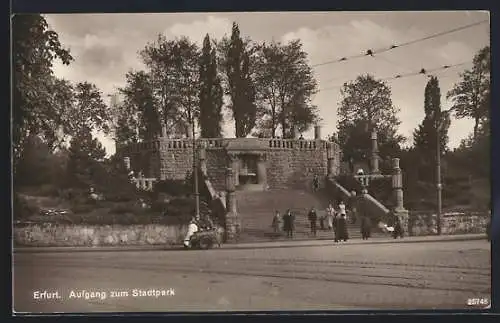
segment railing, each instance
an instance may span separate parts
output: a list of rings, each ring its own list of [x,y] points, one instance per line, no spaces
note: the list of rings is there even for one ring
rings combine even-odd
[[[291,139],[290,139],[269,139],[269,148],[293,149],[327,149],[328,142],[323,140],[320,141],[316,140]]]
[[[158,180],[155,178],[151,178],[139,177],[137,178],[133,178],[132,181],[136,185],[137,189],[142,190],[148,191],[152,191],[154,186],[154,183]]]
[[[298,149],[307,150],[324,149],[328,148],[328,145],[334,145],[336,150],[338,150],[338,144],[322,140],[289,139],[263,138],[246,138],[246,140],[253,140],[262,142],[265,147],[269,149]],[[164,138],[160,138],[156,140],[132,144],[119,148],[128,153],[135,153],[143,151],[164,150],[178,149],[183,150],[192,149],[193,145],[193,140],[189,138],[176,139]],[[197,143],[209,149],[225,148],[230,142],[239,140],[242,138],[202,138],[196,140]]]

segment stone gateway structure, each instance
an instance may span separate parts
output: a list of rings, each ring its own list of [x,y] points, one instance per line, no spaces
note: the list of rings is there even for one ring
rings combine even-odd
[[[237,190],[246,189],[279,189],[298,188],[306,189],[314,176],[324,177],[329,174],[336,175],[340,172],[340,152],[338,144],[317,138],[313,140],[289,139],[234,138],[196,139],[187,138],[183,139],[172,139],[161,137],[152,141],[134,144],[118,148],[118,154],[124,158],[128,159],[130,167],[136,174],[143,173],[145,178],[160,180],[170,179],[179,180],[185,179],[187,174],[191,173],[193,168],[193,145],[195,145],[200,167],[207,176],[216,191],[224,191],[226,187],[226,170],[229,166],[233,171],[234,184]]]
[[[311,192],[312,182],[315,176],[333,185],[325,185],[327,189],[332,188],[350,198],[363,198],[384,214],[391,213],[382,204],[365,192],[357,196],[352,194],[335,180],[341,173],[341,153],[338,142],[321,139],[321,129],[316,125],[314,140],[298,139],[258,138],[195,138],[171,139],[163,135],[153,140],[117,148],[118,155],[122,157],[127,167],[134,174],[134,180],[139,188],[148,190],[153,188],[154,182],[165,180],[185,180],[193,171],[193,162],[196,158],[196,165],[203,175],[200,184],[210,192],[212,200],[219,200],[225,211],[224,223],[227,240],[237,240],[241,227],[241,220],[238,215],[237,192],[244,192],[288,190]],[[351,176],[364,182],[372,178],[391,177],[397,206],[392,213],[401,219],[404,224],[408,223],[408,214],[403,205],[403,195],[401,173],[398,160],[394,158],[394,173],[390,175],[381,175],[378,169],[377,155],[376,134],[372,134],[373,145],[374,149],[371,158],[371,173],[361,177],[351,173]],[[268,214],[273,214],[274,210],[270,209]],[[252,209],[246,212],[253,214]]]

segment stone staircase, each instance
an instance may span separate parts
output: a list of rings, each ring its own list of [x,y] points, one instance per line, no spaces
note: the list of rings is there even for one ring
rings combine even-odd
[[[285,190],[251,191],[237,191],[236,194],[238,211],[241,221],[241,232],[239,242],[251,242],[275,240],[287,240],[283,233],[280,235],[275,235],[271,226],[273,217],[276,210],[283,214],[289,209],[295,214],[295,229],[294,240],[315,239],[333,239],[333,232],[326,230],[320,230],[318,221],[318,230],[316,238],[310,234],[310,228],[307,215],[311,207],[315,207],[318,211],[318,215],[324,213],[328,203],[324,193],[321,191],[316,194],[302,190],[296,190],[289,189]],[[348,228],[350,239],[361,239],[360,229],[358,224],[353,224],[348,218]],[[381,236],[384,234],[373,231],[372,237]]]

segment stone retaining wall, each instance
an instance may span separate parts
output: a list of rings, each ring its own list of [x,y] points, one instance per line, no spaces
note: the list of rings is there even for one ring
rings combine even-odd
[[[286,189],[290,188],[305,189],[310,189],[314,175],[318,175],[321,179],[327,175],[327,153],[326,149],[317,148],[319,149],[276,149],[268,151],[267,162],[267,180],[270,187],[276,189]]]
[[[446,213],[442,215],[441,224],[441,233],[444,235],[462,234],[477,233],[485,233],[486,231],[487,225],[491,218],[490,214],[486,212],[456,212],[452,213]],[[410,235],[417,236],[433,235],[437,234],[437,218],[436,214],[416,212],[410,212],[409,225],[409,229]]]
[[[187,231],[187,227],[179,225],[175,226],[157,225],[104,225],[100,226],[90,225],[65,225],[43,224],[31,224],[20,227],[14,227],[14,245],[19,246],[47,247],[50,246],[106,246],[144,245],[181,244]]]
[[[226,168],[231,166],[226,147],[229,143],[236,147],[240,143],[254,141],[257,146],[261,145],[257,152],[249,149],[248,153],[257,153],[266,152],[267,183],[269,187],[278,189],[293,188],[309,189],[314,175],[323,177],[327,175],[328,158],[328,146],[332,145],[332,151],[333,161],[332,166],[334,174],[338,174],[340,166],[340,151],[338,145],[321,140],[267,139],[218,138],[214,139],[202,139],[206,148],[206,160],[207,174],[215,189],[220,191],[225,189]],[[120,155],[130,157],[132,168],[136,171],[143,170],[146,176],[167,179],[183,180],[192,169],[193,153],[191,139],[171,139],[161,138],[155,141],[135,144],[120,148]]]

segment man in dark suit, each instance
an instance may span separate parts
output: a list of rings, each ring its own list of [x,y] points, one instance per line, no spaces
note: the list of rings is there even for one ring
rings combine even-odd
[[[315,236],[316,236],[317,232],[316,226],[317,220],[317,214],[315,208],[311,208],[311,209],[308,215],[308,218],[310,222],[311,233]]]

